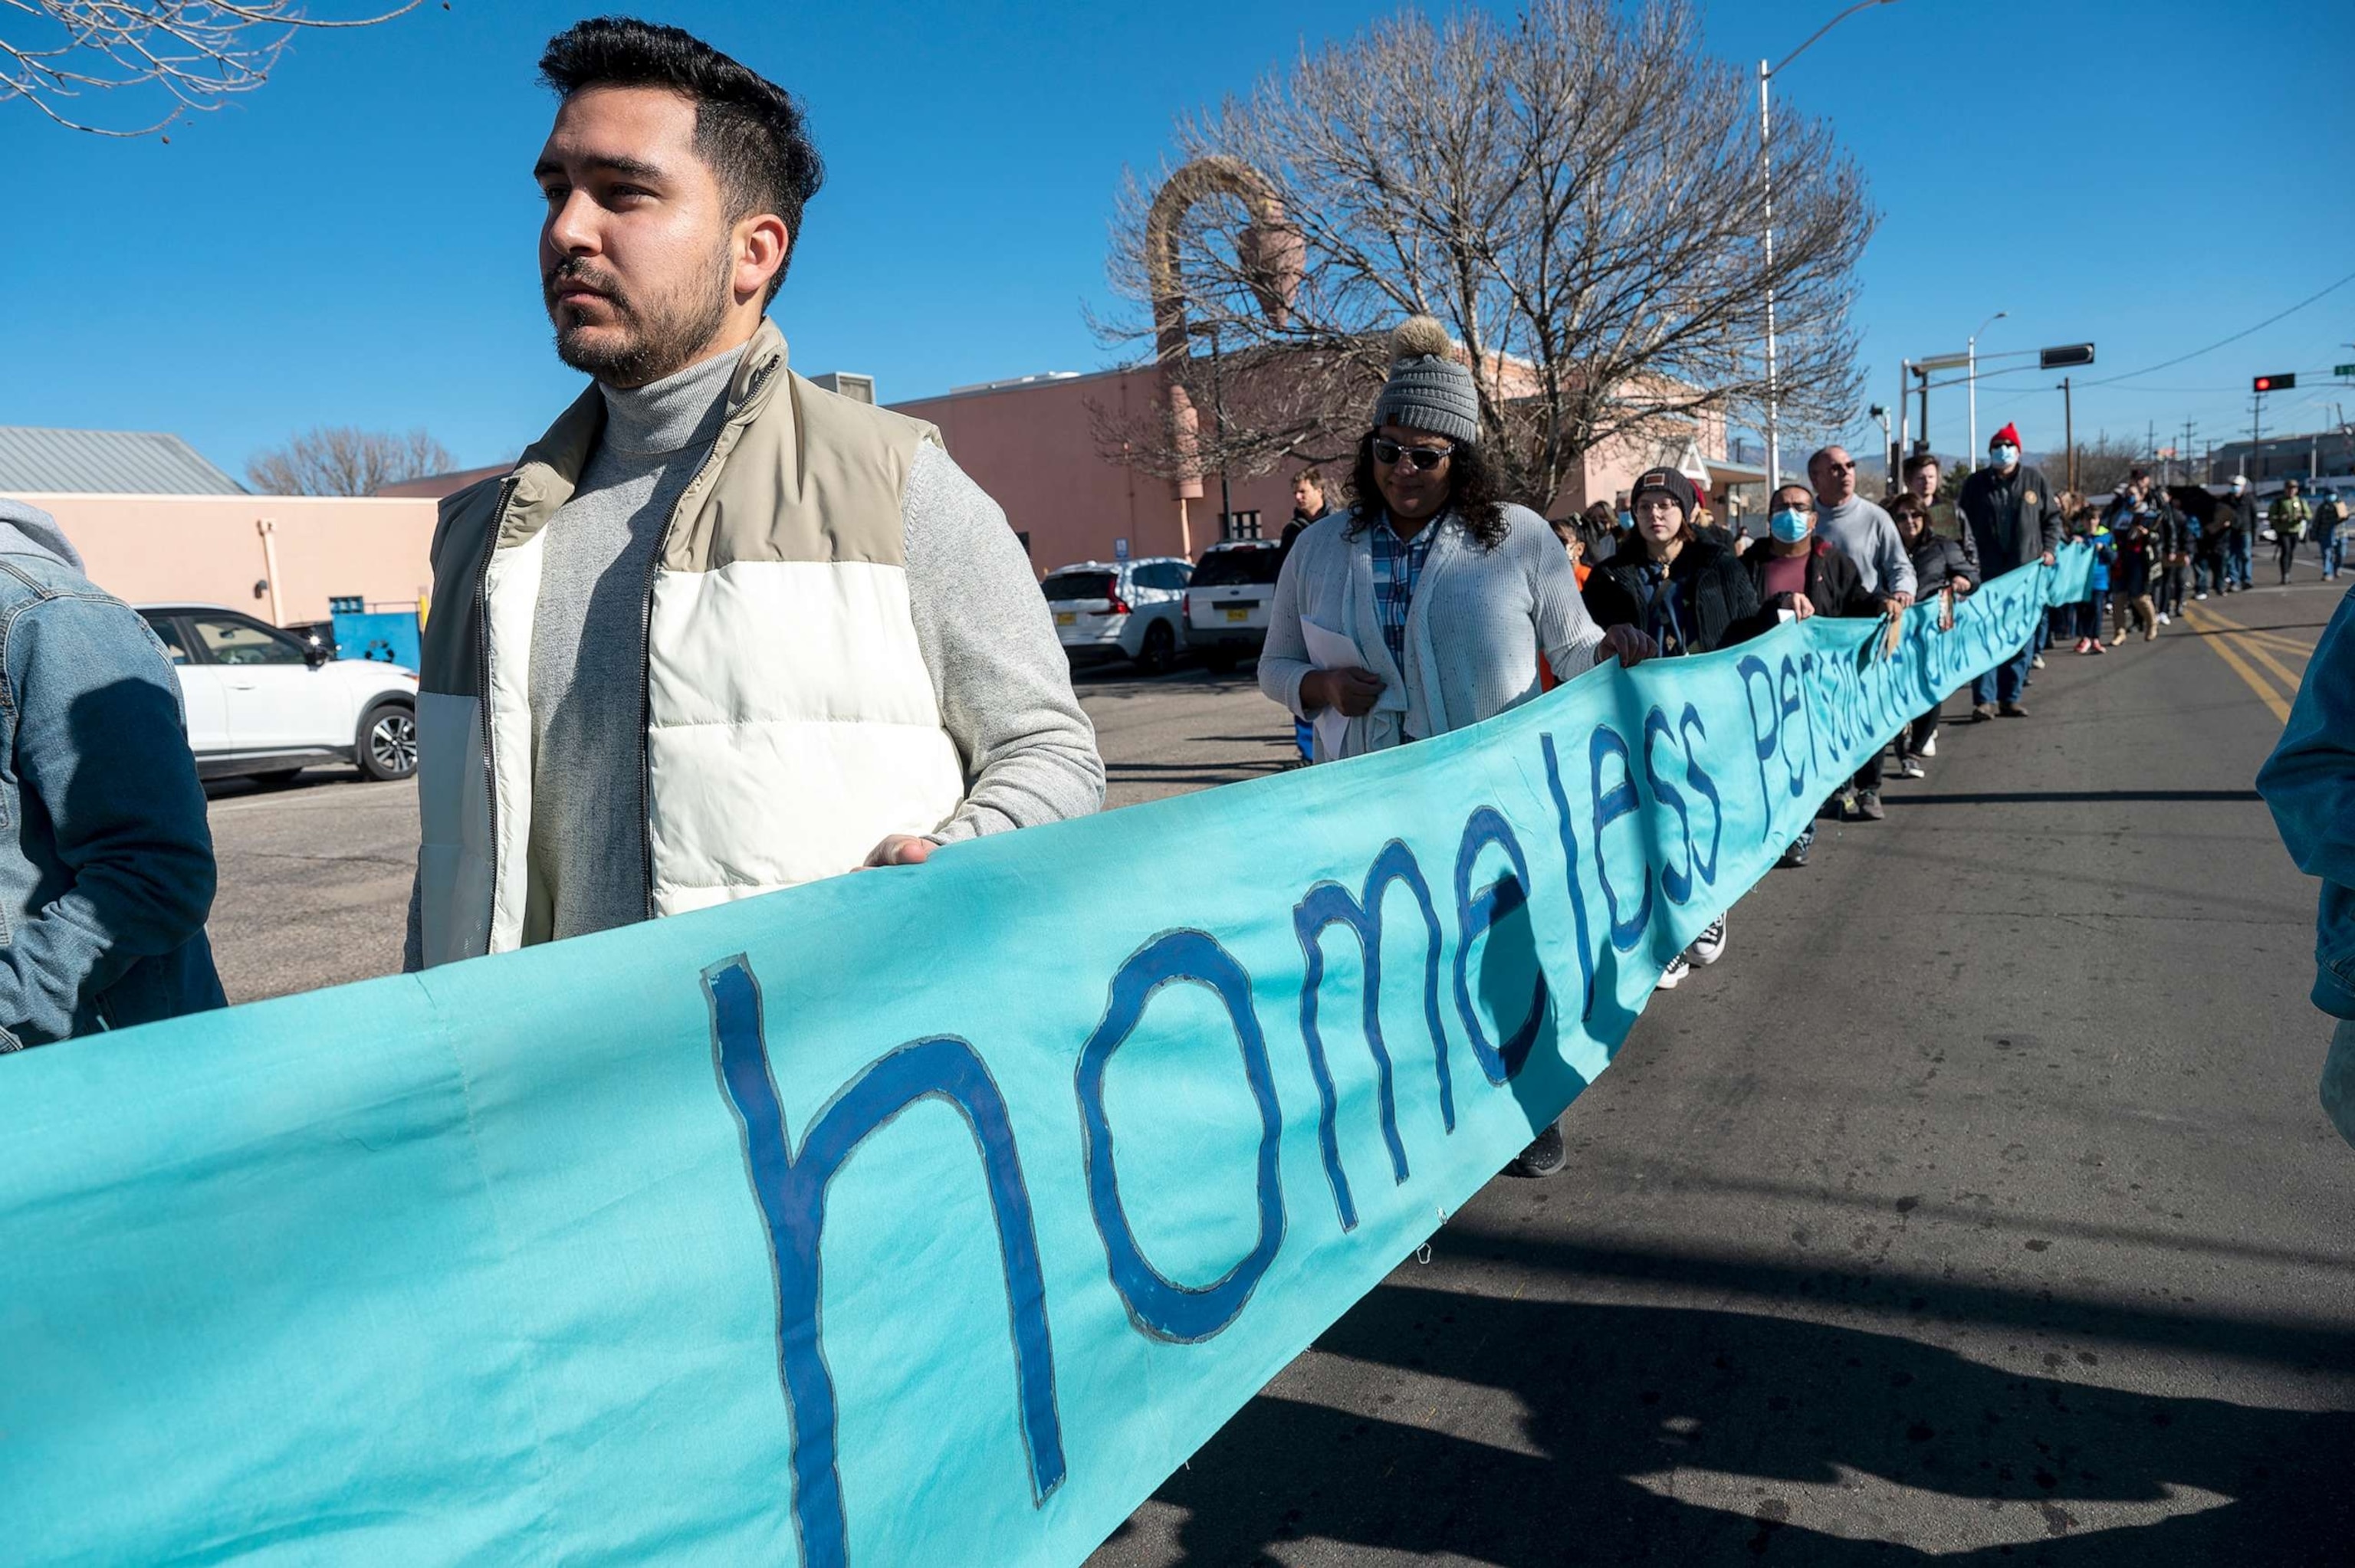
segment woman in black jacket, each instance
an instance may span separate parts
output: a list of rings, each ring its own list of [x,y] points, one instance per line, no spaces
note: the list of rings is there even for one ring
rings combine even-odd
[[[1759,634],[1778,622],[1774,611],[1762,609],[1749,577],[1733,551],[1694,525],[1700,500],[1689,480],[1675,470],[1657,467],[1639,476],[1629,494],[1635,529],[1612,557],[1594,567],[1582,590],[1587,609],[1600,627],[1630,626],[1650,634],[1663,656],[1708,653]],[[1720,916],[1669,964],[1657,983],[1659,990],[1674,989],[1695,966],[1714,963],[1725,948],[1725,921]]]
[[[1942,628],[1951,625],[1954,600],[1967,595],[1976,588],[1977,570],[1959,541],[1937,534],[1932,526],[1930,515],[1919,500],[1908,493],[1890,503],[1889,511],[1916,573],[1918,601],[1929,605],[1934,599]],[[1941,705],[1934,703],[1896,736],[1900,777],[1913,779],[1926,777],[1923,760],[1934,755]]]
[[[1777,623],[1774,613],[1763,613],[1753,586],[1734,552],[1693,527],[1693,492],[1689,481],[1674,470],[1657,469],[1640,476],[1631,497],[1636,530],[1611,558],[1595,566],[1582,591],[1588,609],[1599,626],[1629,625],[1649,632],[1664,655],[1710,652],[1759,634]]]

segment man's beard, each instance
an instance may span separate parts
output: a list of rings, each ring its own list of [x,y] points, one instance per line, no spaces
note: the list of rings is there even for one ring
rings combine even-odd
[[[555,349],[563,364],[605,383],[623,387],[644,386],[668,376],[694,362],[719,333],[732,300],[728,275],[730,258],[723,246],[706,277],[709,286],[698,291],[692,281],[642,307],[623,292],[614,277],[579,258],[569,258],[543,279],[543,297],[555,328]],[[558,319],[557,288],[569,281],[583,283],[602,293],[613,321],[601,324],[604,341],[592,340],[587,324],[567,325]]]

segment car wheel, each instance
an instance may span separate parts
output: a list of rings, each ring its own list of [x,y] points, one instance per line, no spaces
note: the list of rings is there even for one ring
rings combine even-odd
[[[389,702],[371,706],[361,721],[355,758],[363,776],[377,781],[395,781],[414,776],[418,763],[417,732],[413,710],[407,704]]]
[[[1167,621],[1156,621],[1147,629],[1135,662],[1145,673],[1157,675],[1167,672],[1173,667],[1176,658],[1176,637]]]

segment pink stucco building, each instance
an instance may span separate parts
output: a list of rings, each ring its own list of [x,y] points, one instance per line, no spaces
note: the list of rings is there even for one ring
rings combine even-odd
[[[891,405],[898,411],[934,423],[959,465],[1002,506],[1039,574],[1082,559],[1112,560],[1124,539],[1131,556],[1195,556],[1224,536],[1276,536],[1290,516],[1294,465],[1257,478],[1229,481],[1233,526],[1222,526],[1218,473],[1204,475],[1202,499],[1181,503],[1169,482],[1126,467],[1098,451],[1091,404],[1131,426],[1156,405],[1161,380],[1148,368],[1026,377]],[[1569,516],[1596,499],[1611,503],[1645,468],[1662,463],[1681,468],[1712,496],[1712,510],[1724,516],[1732,486],[1757,486],[1764,471],[1728,461],[1724,420],[1711,417],[1657,441],[1620,440],[1593,450],[1547,510],[1549,516]],[[1344,473],[1327,464],[1336,505]]]
[[[337,499],[237,494],[178,494],[12,492],[53,515],[83,556],[91,580],[126,601],[193,600],[225,604],[278,624],[325,620],[331,597],[358,597],[379,608],[418,604],[430,588],[429,547],[436,515],[435,501],[426,498]]]

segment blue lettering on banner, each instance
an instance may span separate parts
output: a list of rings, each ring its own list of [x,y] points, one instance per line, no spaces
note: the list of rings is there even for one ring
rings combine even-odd
[[[1641,940],[1651,917],[1653,904],[1650,867],[1646,859],[1639,874],[1642,892],[1632,916],[1621,917],[1619,897],[1612,881],[1605,833],[1611,823],[1639,811],[1642,804],[1634,784],[1634,764],[1626,741],[1608,725],[1597,726],[1590,739],[1590,761],[1597,874],[1605,898],[1612,943],[1621,952],[1632,952]],[[1605,762],[1615,758],[1623,773],[1618,783],[1606,789],[1604,784]]]
[[[1576,945],[1582,970],[1581,1022],[1593,1017],[1595,995],[1594,956],[1592,945],[1587,911],[1579,874],[1581,862],[1572,817],[1562,781],[1554,738],[1549,731],[1540,735],[1550,799],[1554,808],[1566,873],[1566,885],[1573,914]]]
[[[1138,1331],[1158,1340],[1192,1344],[1216,1336],[1238,1317],[1280,1248],[1286,1221],[1279,1170],[1280,1111],[1266,1046],[1252,1004],[1250,975],[1220,944],[1201,930],[1164,932],[1125,960],[1112,980],[1106,1013],[1080,1052],[1075,1074],[1091,1210],[1107,1255],[1111,1278]],[[1256,1178],[1259,1234],[1252,1251],[1209,1286],[1191,1287],[1167,1278],[1146,1258],[1125,1215],[1114,1164],[1114,1140],[1103,1102],[1103,1075],[1110,1060],[1136,1027],[1153,994],[1178,980],[1206,985],[1223,1001],[1241,1054],[1245,1076],[1262,1119]]]
[[[1688,702],[1677,725],[1672,727],[1660,707],[1654,707],[1646,718],[1645,767],[1652,795],[1677,816],[1683,844],[1684,866],[1661,868],[1661,886],[1672,902],[1681,905],[1689,902],[1697,876],[1700,885],[1713,887],[1722,827],[1721,802],[1710,776],[1700,766],[1698,748],[1689,743],[1696,732],[1704,742],[1707,733],[1697,707]],[[1710,844],[1705,856],[1700,852],[1693,831],[1691,809],[1682,794],[1654,765],[1655,744],[1663,739],[1684,752],[1686,786],[1711,805]]]
[[[1380,1012],[1383,896],[1392,883],[1402,884],[1412,893],[1427,933],[1424,969],[1424,1016],[1433,1048],[1444,1128],[1452,1134],[1456,1124],[1454,1097],[1438,1001],[1442,934],[1431,891],[1411,850],[1393,839],[1379,853],[1357,898],[1337,882],[1321,882],[1313,886],[1295,908],[1294,926],[1305,960],[1300,1002],[1301,1025],[1308,1063],[1320,1101],[1318,1130],[1321,1156],[1344,1232],[1356,1229],[1359,1215],[1339,1156],[1337,1128],[1337,1097],[1321,1035],[1317,1011],[1326,971],[1320,937],[1332,924],[1345,925],[1358,939],[1362,958],[1362,1030],[1376,1071],[1378,1114],[1397,1183],[1405,1183],[1410,1172],[1396,1116],[1391,1061],[1383,1039]]]
[[[704,970],[718,1075],[738,1121],[751,1182],[767,1230],[777,1301],[778,1362],[792,1427],[793,1519],[808,1568],[841,1568],[847,1561],[846,1522],[838,1468],[836,1395],[821,1334],[821,1245],[828,1184],[866,1139],[923,1098],[940,1098],[961,1113],[979,1151],[996,1223],[1012,1328],[1021,1416],[1035,1499],[1041,1504],[1063,1481],[1067,1473],[1054,1387],[1053,1357],[1032,1211],[1004,1099],[972,1045],[951,1035],[914,1041],[879,1058],[842,1088],[812,1122],[797,1157],[791,1149],[767,1050],[759,987],[743,955],[737,955]]]
[[[1476,1055],[1491,1084],[1501,1086],[1520,1069],[1547,1017],[1550,998],[1542,968],[1536,969],[1532,1001],[1523,1022],[1498,1046],[1490,1045],[1470,996],[1467,970],[1474,941],[1526,907],[1530,885],[1526,858],[1516,837],[1501,814],[1486,805],[1474,812],[1462,835],[1455,877],[1459,934],[1454,973],[1456,1003]],[[1469,888],[1478,853],[1492,843],[1502,847],[1513,869],[1474,898]]]

